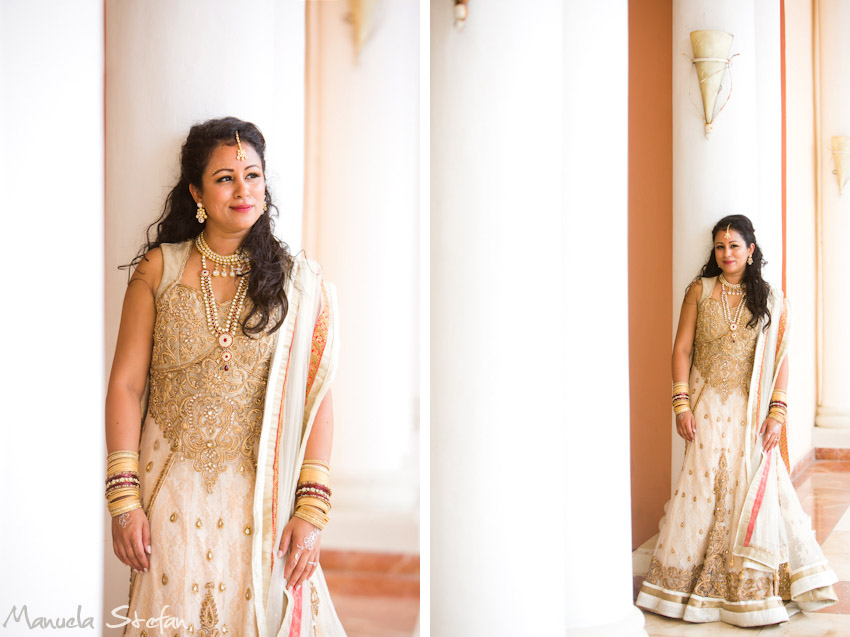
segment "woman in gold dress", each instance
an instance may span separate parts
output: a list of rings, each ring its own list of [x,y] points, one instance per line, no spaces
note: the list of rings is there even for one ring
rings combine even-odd
[[[139,255],[127,289],[106,401],[107,491],[115,555],[132,569],[126,635],[274,636],[345,635],[331,603],[319,563],[320,535],[330,509],[329,462],[334,422],[329,388],[337,366],[336,292],[317,264],[293,256],[272,233],[273,201],[265,179],[265,140],[255,125],[233,118],[222,118],[193,126],[182,148],[180,179],[168,196],[153,236]]]
[[[650,569],[637,597],[637,606],[667,616],[693,622],[721,621],[740,626],[758,626],[784,622],[797,610],[814,611],[837,601],[832,585],[838,580],[825,559],[791,483],[783,427],[787,408],[789,308],[780,291],[768,285],[761,276],[763,257],[749,219],[741,214],[722,218],[712,230],[713,248],[700,276],[687,288],[673,351],[673,400],[678,434],[686,440],[684,464],[651,561]]]

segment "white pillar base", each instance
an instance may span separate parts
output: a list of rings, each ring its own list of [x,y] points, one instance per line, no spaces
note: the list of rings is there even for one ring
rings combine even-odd
[[[327,549],[376,553],[399,553],[413,555],[420,553],[419,540],[419,520],[418,511],[399,512],[385,511],[371,511],[359,509],[349,509],[341,510],[334,506],[330,523],[322,533],[322,547]]]
[[[812,445],[816,448],[850,449],[850,428],[829,428],[817,426],[813,428],[812,437]]]
[[[656,534],[635,550],[632,555],[633,571],[633,576],[647,576],[651,559],[658,541],[659,534]]]
[[[845,428],[850,429],[850,410],[844,408],[838,407],[818,406],[815,419],[815,423],[816,427],[831,428]]]
[[[413,554],[419,554],[419,524],[418,461],[406,462],[404,471],[357,477],[341,473],[333,480],[333,504],[330,523],[323,533],[323,546],[332,549]],[[376,492],[381,494],[380,501],[376,500]]]
[[[636,607],[632,607],[627,616],[615,622],[597,626],[567,629],[565,633],[566,637],[647,637],[647,633],[644,628],[645,621],[643,613]]]

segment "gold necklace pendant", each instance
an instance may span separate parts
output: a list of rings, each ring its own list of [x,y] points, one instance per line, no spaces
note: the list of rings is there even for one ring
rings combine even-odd
[[[233,355],[230,348],[233,343],[239,319],[241,315],[248,286],[247,276],[243,276],[239,281],[235,295],[231,301],[226,319],[223,326],[219,323],[218,309],[212,288],[211,273],[207,265],[205,253],[201,252],[202,265],[201,276],[201,286],[208,328],[217,338],[218,345],[221,349],[221,356],[224,372],[229,371],[229,365]]]

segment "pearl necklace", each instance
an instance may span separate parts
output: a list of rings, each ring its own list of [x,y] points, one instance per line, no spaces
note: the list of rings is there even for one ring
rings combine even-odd
[[[736,332],[739,325],[746,299],[746,294],[742,293],[741,298],[736,308],[733,317],[729,304],[728,298],[729,294],[724,284],[721,288],[721,303],[724,319],[729,326],[731,333],[733,342],[736,342]]]
[[[742,295],[744,292],[744,284],[742,283],[735,284],[729,283],[720,273],[719,278],[721,284],[728,294],[735,295]]]
[[[196,238],[196,246],[201,254],[214,262],[215,266],[212,272],[212,276],[228,276],[233,277],[239,274],[247,273],[250,269],[250,263],[244,251],[240,249],[237,253],[228,256],[220,255],[210,249],[203,236],[203,231]],[[229,267],[229,272],[225,271]]]
[[[243,265],[244,253],[224,257],[213,252],[203,241],[202,235],[198,235],[196,243],[201,253],[201,266],[200,281],[208,328],[217,338],[221,351],[221,357],[224,364],[224,371],[229,371],[229,363],[232,358],[232,353],[229,349],[233,342],[238,325],[239,317],[241,316],[248,287],[248,276],[242,276],[239,281],[236,293],[231,301],[226,320],[223,326],[219,323],[218,310],[212,288],[212,281],[211,276],[218,275],[210,272],[206,259],[208,254],[214,255],[213,260],[219,266],[223,260],[229,259],[228,264],[238,263],[239,273],[243,273]],[[231,267],[230,276],[235,276],[233,267]],[[237,255],[241,261],[234,260]]]

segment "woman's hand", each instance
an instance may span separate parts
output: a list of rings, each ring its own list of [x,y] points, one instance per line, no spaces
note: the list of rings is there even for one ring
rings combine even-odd
[[[289,549],[290,554],[285,566],[284,576],[290,589],[299,586],[313,575],[318,564],[320,551],[320,538],[321,532],[318,528],[306,521],[296,517],[292,517],[284,530],[279,547],[278,557],[282,558]]]
[[[768,416],[764,421],[759,431],[759,435],[763,435],[763,448],[765,453],[769,452],[780,442],[782,427],[782,423]]]
[[[112,518],[112,527],[113,549],[119,560],[136,571],[148,572],[149,564],[148,556],[151,552],[149,522],[143,510],[139,508]]]
[[[695,421],[693,413],[689,410],[676,415],[676,425],[678,434],[687,441],[694,441],[695,437]]]

